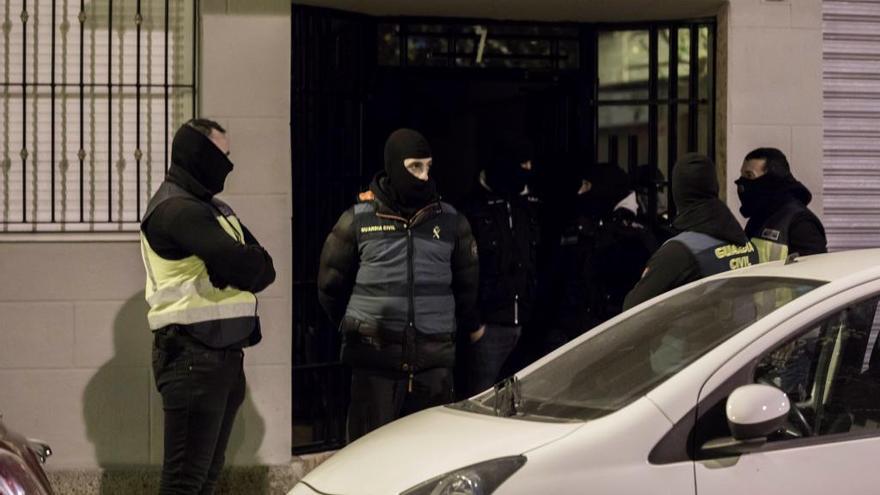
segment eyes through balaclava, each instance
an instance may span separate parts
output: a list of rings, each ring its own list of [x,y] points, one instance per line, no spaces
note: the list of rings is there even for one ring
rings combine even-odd
[[[430,169],[433,163],[431,157],[425,158],[405,158],[403,162],[405,169],[412,175],[420,180],[425,181],[429,180],[429,175]]]

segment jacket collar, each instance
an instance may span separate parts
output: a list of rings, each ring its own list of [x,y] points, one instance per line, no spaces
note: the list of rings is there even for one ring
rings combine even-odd
[[[416,211],[412,216],[408,218],[403,214],[393,209],[374,194],[371,189],[359,195],[359,200],[363,202],[372,202],[376,207],[376,212],[377,216],[387,219],[391,219],[402,222],[411,226],[417,225],[442,213],[443,209],[441,203],[437,201],[430,203],[421,209]]]

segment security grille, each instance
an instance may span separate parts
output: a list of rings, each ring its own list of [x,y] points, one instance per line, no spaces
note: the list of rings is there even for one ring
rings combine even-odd
[[[666,212],[670,166],[680,154],[693,150],[714,155],[715,25],[712,19],[642,23],[632,25],[558,24],[434,18],[377,17],[293,4],[291,36],[291,121],[293,216],[293,255],[292,442],[294,454],[336,449],[346,444],[346,414],[349,398],[348,370],[339,360],[340,335],[318,305],[316,281],[321,247],[333,224],[381,167],[382,148],[389,131],[406,124],[427,133],[434,146],[435,160],[451,147],[477,149],[451,129],[470,129],[464,122],[474,122],[475,135],[487,136],[501,120],[479,119],[513,102],[521,113],[524,133],[545,153],[586,150],[582,165],[594,159],[616,163],[645,178],[650,211]],[[467,187],[468,168],[465,159],[446,169],[454,171],[445,177],[441,166],[435,175],[446,199],[456,204],[452,192]],[[487,87],[500,93],[486,99]]]
[[[824,219],[830,250],[840,250],[880,246],[880,1],[853,1],[823,0],[824,159]]]
[[[92,0],[6,0],[0,10],[0,62],[3,71],[0,86],[0,232],[70,232],[135,231],[146,203],[163,178],[169,159],[169,142],[174,129],[196,113],[197,0]]]
[[[500,23],[423,23],[412,22],[380,23],[377,30],[378,40],[377,61],[380,66],[425,67],[508,68],[555,70],[577,69],[580,63],[579,54],[580,32],[577,25],[559,26]]]

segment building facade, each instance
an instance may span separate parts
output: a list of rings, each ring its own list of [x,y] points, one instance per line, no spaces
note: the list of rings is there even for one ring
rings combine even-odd
[[[630,23],[710,19],[714,35],[714,82],[712,142],[727,200],[734,211],[739,207],[734,183],[744,155],[753,148],[774,145],[788,154],[795,174],[815,194],[811,209],[827,222],[831,249],[880,245],[880,221],[878,217],[880,135],[880,2],[850,2],[827,0],[703,0],[587,2],[544,0],[539,7],[525,0],[401,2],[390,0],[325,0],[311,4],[373,15],[593,23],[612,26]],[[0,316],[0,413],[17,429],[48,441],[55,448],[51,469],[122,468],[161,463],[161,403],[153,385],[150,364],[150,337],[145,318],[144,276],[136,232],[35,233],[21,228],[0,234]],[[294,325],[308,309],[297,305],[295,282],[300,283],[295,251],[322,241],[326,232],[303,233],[290,222],[311,205],[298,199],[292,181],[298,165],[291,137],[291,42],[296,40],[289,3],[283,1],[205,0],[194,3],[198,37],[196,67],[197,114],[220,121],[229,130],[236,169],[223,196],[272,254],[279,274],[275,284],[260,297],[264,341],[245,355],[249,397],[241,411],[231,443],[231,464],[289,464],[299,425],[293,419],[298,390],[291,376],[296,332],[311,331]],[[1,152],[18,156],[19,145],[7,145]],[[309,196],[316,209],[323,199]],[[18,13],[5,13],[17,21]]]

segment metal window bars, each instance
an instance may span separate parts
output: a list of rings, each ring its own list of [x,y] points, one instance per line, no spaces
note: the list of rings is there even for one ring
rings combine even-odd
[[[8,0],[0,10],[0,34],[2,38],[0,84],[0,141],[0,232],[93,231],[136,231],[145,204],[167,170],[170,138],[175,126],[197,114],[198,1],[142,0],[123,2],[108,0]],[[153,149],[164,149],[164,154],[153,153]]]

